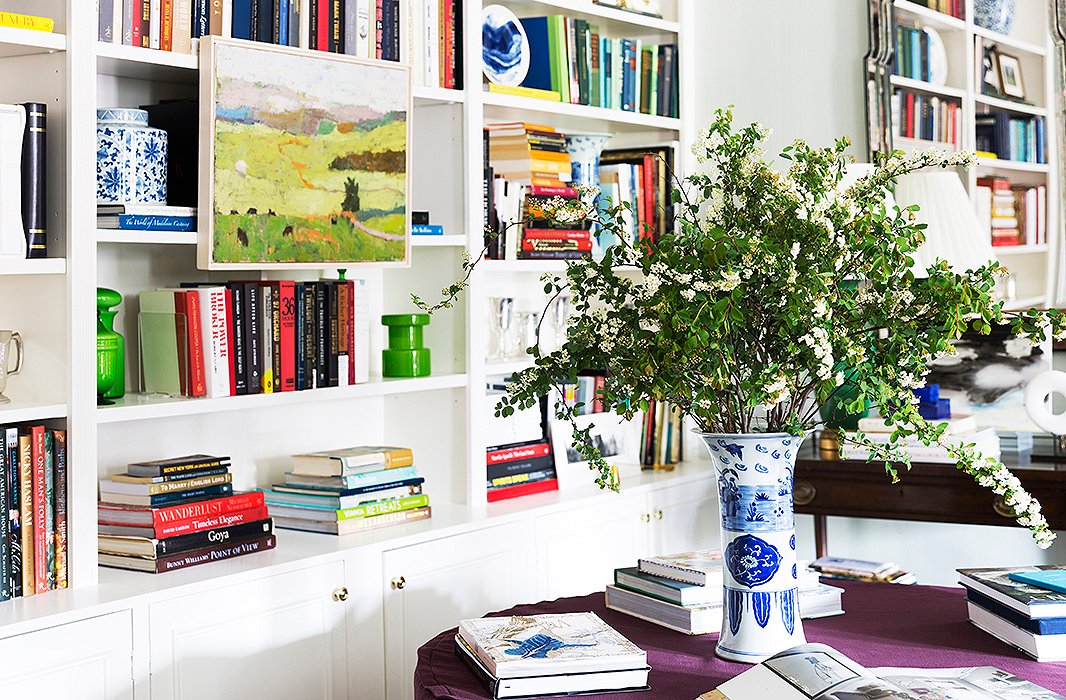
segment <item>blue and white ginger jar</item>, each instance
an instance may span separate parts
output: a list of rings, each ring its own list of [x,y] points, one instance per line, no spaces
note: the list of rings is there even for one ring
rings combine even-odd
[[[164,130],[148,126],[148,112],[137,109],[113,108],[97,110],[97,203],[126,204],[167,204],[167,134]]]
[[[1010,34],[1016,12],[1016,0],[973,0],[974,23],[978,26],[1004,35]]]

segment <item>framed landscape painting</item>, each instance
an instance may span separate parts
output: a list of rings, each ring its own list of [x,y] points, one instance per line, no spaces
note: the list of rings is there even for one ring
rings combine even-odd
[[[197,265],[202,269],[316,268],[359,265],[407,266],[410,259],[409,213],[410,165],[409,157],[411,100],[409,69],[403,65],[258,43],[204,37],[201,44],[201,139]]]

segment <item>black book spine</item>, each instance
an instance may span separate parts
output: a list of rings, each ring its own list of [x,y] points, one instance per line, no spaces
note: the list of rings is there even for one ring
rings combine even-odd
[[[271,326],[270,330],[272,341],[272,354],[271,358],[274,392],[281,392],[281,345],[280,341],[281,315],[281,302],[280,285],[274,284],[272,288],[271,303]]]
[[[315,343],[316,373],[316,388],[329,387],[329,314],[328,291],[330,286],[326,283],[317,283],[315,293]]]
[[[270,535],[273,531],[273,519],[267,519],[172,537],[156,541],[156,556],[161,557],[201,548],[223,545],[232,545],[246,539],[255,539],[266,535]]]
[[[234,355],[234,379],[235,393],[239,395],[248,394],[247,350],[246,341],[247,335],[245,327],[247,323],[246,311],[247,305],[244,298],[246,294],[243,283],[233,283],[228,286],[233,296],[232,303],[233,316],[230,331],[233,339]]]
[[[554,458],[550,455],[538,457],[488,465],[486,473],[489,481],[519,474],[526,474],[548,470],[554,468]]]
[[[308,281],[304,286],[303,310],[304,320],[304,330],[301,340],[302,345],[301,352],[304,358],[305,368],[305,389],[315,388],[316,358],[316,284]]]
[[[390,53],[389,60],[400,62],[400,0],[390,0],[389,13],[391,20],[390,47]],[[461,54],[457,54],[456,64],[459,62]]]
[[[260,323],[261,318],[259,285],[254,282],[243,283],[244,291],[243,298],[245,323],[244,327],[246,356],[246,383],[248,393],[260,393],[262,389],[261,343],[262,343]]]
[[[150,0],[140,0],[140,15],[139,19],[140,33],[140,46],[143,48],[150,48],[150,27],[151,5]],[[135,2],[138,0],[132,0]]]
[[[311,0],[308,7],[309,25],[309,36],[308,49],[317,49],[317,36],[318,4],[317,0]]]
[[[306,288],[304,284],[297,282],[294,286],[295,314],[294,352],[296,375],[296,390],[298,391],[306,389],[306,359],[304,353],[304,339],[306,320],[304,300]]]
[[[454,31],[452,33],[455,44],[455,56],[453,76],[455,89],[459,90],[463,90],[463,38],[464,34],[463,11],[464,2],[461,0],[452,0],[453,4]]]
[[[339,297],[337,285],[327,283],[328,307],[329,318],[328,323],[328,386],[334,387],[339,385],[338,357],[340,344],[339,333]]]
[[[22,214],[27,244],[27,258],[47,258],[46,203],[46,107],[45,103],[29,102],[23,104],[27,116],[22,152]]]
[[[253,6],[253,24],[254,40],[266,43],[274,43],[276,38],[273,33],[274,0],[257,0]]]
[[[328,40],[328,48],[329,52],[338,53],[344,53],[343,37],[344,35],[344,11],[341,0],[331,0],[330,5],[330,34]]]
[[[281,0],[273,0],[272,15],[272,35],[273,39],[272,43],[280,44],[281,32],[282,13]]]
[[[7,471],[8,499],[5,505],[8,509],[9,515],[9,544],[8,548],[11,598],[21,597],[23,592],[22,583],[22,559],[20,510],[21,506],[20,493],[20,482],[17,440],[13,440],[11,444],[4,444],[5,462],[10,466]]]

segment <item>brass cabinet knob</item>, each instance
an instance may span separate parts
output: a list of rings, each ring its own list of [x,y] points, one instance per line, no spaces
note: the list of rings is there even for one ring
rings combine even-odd
[[[342,602],[347,600],[349,596],[348,591],[346,587],[339,587],[341,588],[334,589],[332,593],[332,599],[337,602]]]
[[[642,515],[641,513],[641,518],[642,522],[647,523],[651,522],[651,515],[647,513],[643,513]]]
[[[654,512],[654,517],[658,520],[662,520],[663,518],[663,512],[662,510],[657,508]]]
[[[804,481],[795,482],[793,494],[794,504],[800,506],[804,506],[813,502],[818,492],[812,483]]]
[[[993,501],[993,510],[999,515],[1006,518],[1016,518],[1012,508],[1006,504],[1003,495],[996,495]]]
[[[391,579],[391,587],[395,590],[403,590],[406,584],[405,576],[400,576]]]

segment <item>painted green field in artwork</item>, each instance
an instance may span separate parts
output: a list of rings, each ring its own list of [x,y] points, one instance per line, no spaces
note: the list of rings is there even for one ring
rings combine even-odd
[[[405,179],[403,168],[393,168],[406,150],[406,123],[401,119],[382,119],[372,124],[338,126],[324,120],[315,133],[294,133],[259,122],[216,120],[214,187],[214,261],[228,263],[250,262],[403,261],[406,252]]]

